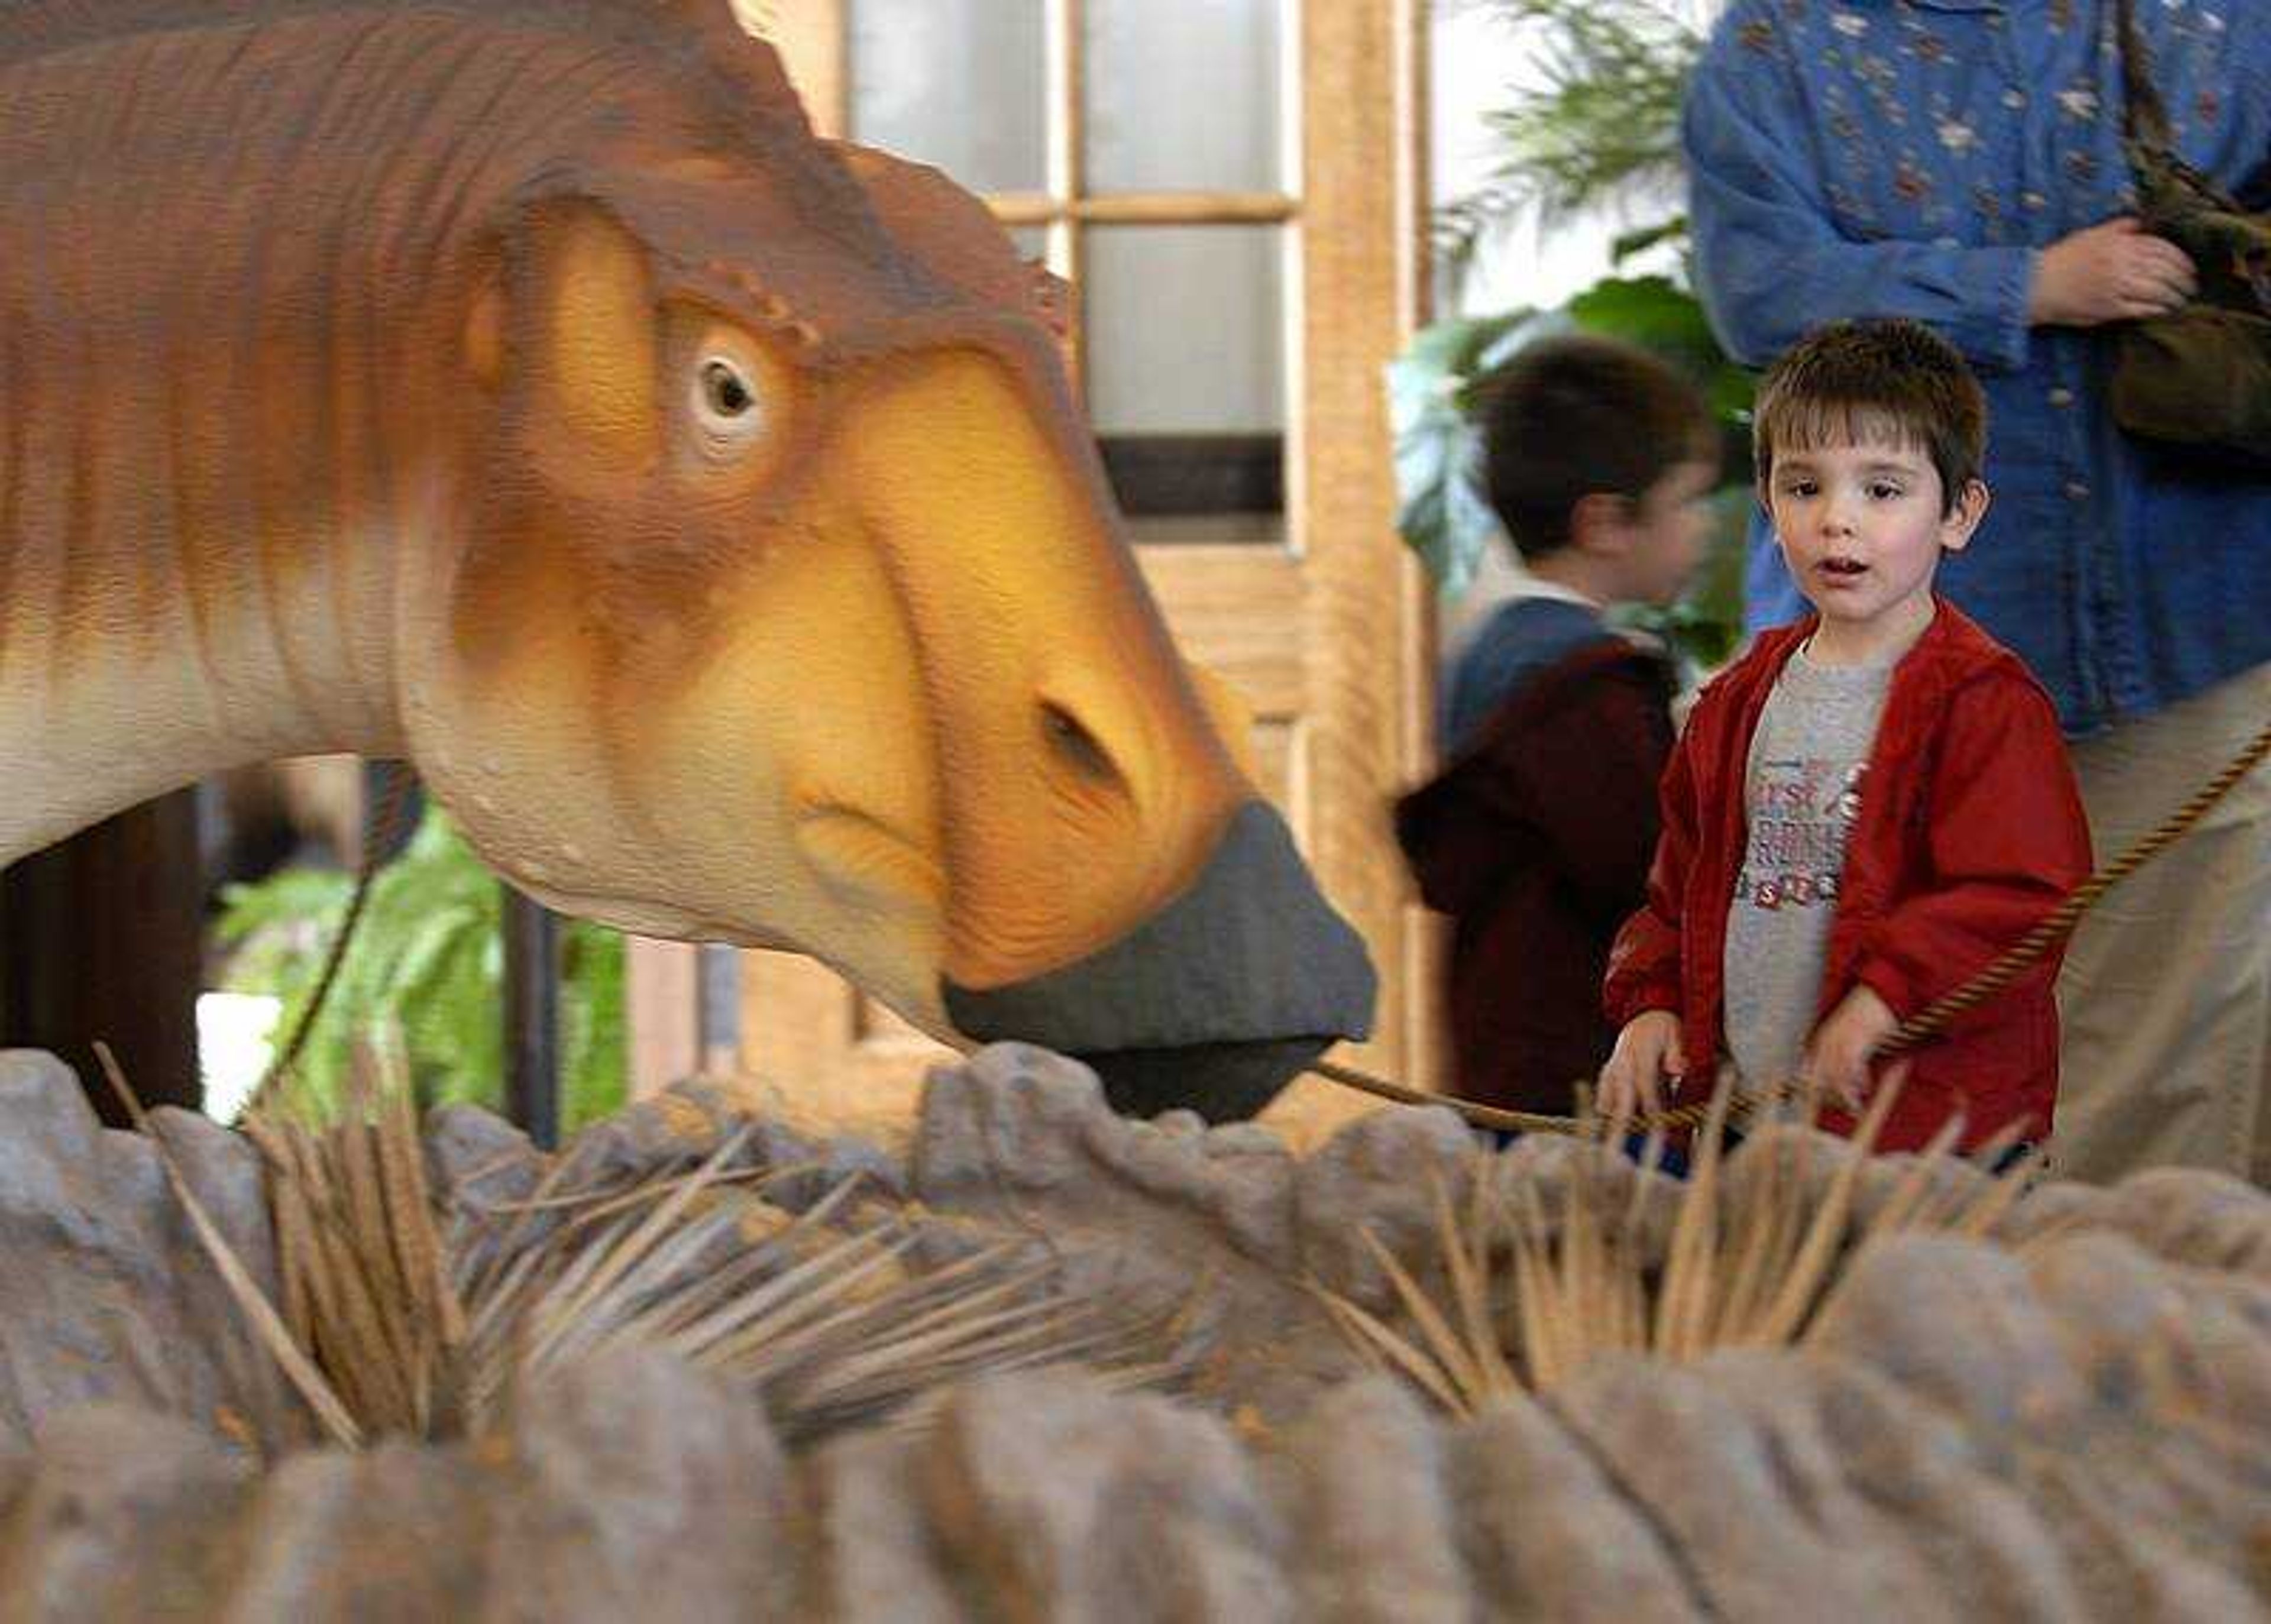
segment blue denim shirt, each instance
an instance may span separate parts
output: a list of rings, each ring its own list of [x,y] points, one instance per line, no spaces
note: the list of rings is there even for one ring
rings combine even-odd
[[[2133,210],[2134,195],[2120,144],[2122,85],[2113,0],[1733,0],[1691,83],[1684,121],[1700,291],[1723,343],[1739,361],[1761,366],[1815,324],[1841,317],[1907,317],[1929,324],[1968,355],[1988,394],[1990,513],[1968,550],[1947,559],[1940,588],[2027,660],[2077,734],[2150,711],[2271,658],[2271,483],[2186,472],[2120,433],[2102,405],[2110,348],[2102,332],[2028,325],[2025,305],[2037,250],[2074,231]],[[2136,0],[2183,155],[2259,205],[2271,154],[2271,0]],[[1753,527],[1747,618],[1754,627],[1791,620],[1804,607],[1761,518]]]

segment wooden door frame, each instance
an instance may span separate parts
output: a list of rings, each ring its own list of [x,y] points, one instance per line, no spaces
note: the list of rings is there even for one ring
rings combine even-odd
[[[128,1126],[124,1107],[101,1076],[92,1044],[106,1042],[144,1104],[199,1110],[204,1103],[196,1018],[205,944],[205,883],[195,787],[183,787],[121,812],[0,870],[0,1047],[49,1049],[73,1068],[107,1126]]]
[[[1370,944],[1382,973],[1374,1040],[1352,1058],[1422,1087],[1437,1086],[1440,1054],[1432,998],[1434,932],[1418,906],[1389,821],[1393,797],[1424,771],[1432,756],[1433,604],[1420,566],[1394,531],[1396,501],[1384,370],[1423,317],[1426,294],[1426,0],[1302,0],[1299,101],[1332,116],[1303,120],[1299,409],[1289,414],[1288,519],[1297,546],[1327,523],[1363,540],[1314,551],[1307,562],[1303,637],[1309,684],[1307,769],[1314,812],[1306,831],[1305,852],[1327,891]],[[1327,1120],[1351,1114],[1357,1103],[1314,1079],[1299,1084]],[[1394,675],[1384,682],[1379,671],[1381,625],[1394,626]]]
[[[1443,1054],[1432,1011],[1437,932],[1414,902],[1388,817],[1393,795],[1427,769],[1432,748],[1433,602],[1421,570],[1394,533],[1395,493],[1383,369],[1423,317],[1428,284],[1426,70],[1429,0],[1285,0],[1299,172],[1293,194],[1156,194],[1143,198],[1083,197],[1076,121],[1052,119],[1049,196],[1017,194],[988,200],[1004,223],[1051,225],[1051,268],[1076,276],[1083,227],[1177,220],[1288,224],[1294,258],[1287,331],[1299,336],[1289,373],[1285,510],[1290,548],[1217,546],[1138,549],[1147,576],[1163,601],[1222,624],[1257,602],[1281,606],[1267,622],[1240,629],[1237,644],[1252,658],[1225,671],[1266,723],[1302,719],[1284,742],[1288,811],[1322,885],[1371,945],[1383,973],[1374,1039],[1353,1058],[1426,1087],[1438,1082]],[[848,124],[850,63],[845,0],[742,0],[744,15],[782,49],[816,132],[839,136]],[[636,942],[630,958],[634,1090],[643,1093],[689,1068],[696,1047],[685,1004],[695,981],[689,949]],[[859,1017],[824,971],[787,971],[772,962],[763,974],[771,1014],[793,1024],[818,1022],[835,1041],[859,1043]],[[1045,0],[1052,34],[1051,95],[1078,99],[1078,0]],[[1338,1121],[1359,1103],[1314,1080],[1290,1091],[1290,1114]],[[783,1057],[764,1051],[765,1002],[752,997],[744,1019],[744,1062],[785,1074]],[[908,1042],[886,1036],[875,1057],[879,1068],[907,1064]],[[1382,670],[1382,628],[1393,627],[1395,646]],[[1330,119],[1301,116],[1307,108],[1332,108]]]

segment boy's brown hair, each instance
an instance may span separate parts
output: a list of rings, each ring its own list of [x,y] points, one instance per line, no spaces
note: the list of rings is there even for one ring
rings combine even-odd
[[[1815,330],[1779,358],[1768,370],[1758,391],[1754,413],[1754,446],[1758,488],[1762,500],[1769,494],[1776,454],[1830,443],[1890,440],[1924,448],[1941,480],[1943,513],[1952,512],[1964,488],[1981,474],[1986,428],[1984,393],[1959,351],[1925,326],[1906,320],[1835,321]]]
[[[1527,346],[1493,378],[1480,407],[1488,500],[1522,558],[1538,558],[1570,545],[1573,510],[1586,496],[1608,494],[1637,502],[1679,462],[1718,460],[1717,430],[1701,393],[1672,367],[1634,345],[1589,335],[1573,334],[1545,339]]]

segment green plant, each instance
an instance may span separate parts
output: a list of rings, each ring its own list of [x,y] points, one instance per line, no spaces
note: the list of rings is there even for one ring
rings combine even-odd
[[[406,1039],[413,1085],[421,1106],[465,1101],[495,1107],[503,1097],[501,886],[437,810],[428,810],[404,853],[376,875],[364,916],[298,1063],[292,1091],[328,1113],[346,1099],[352,1036],[383,1020],[398,1022]],[[354,888],[350,874],[302,868],[227,890],[217,935],[233,951],[225,980],[229,990],[274,995],[284,1001],[277,1040],[295,1028]],[[627,1093],[622,938],[584,921],[569,921],[563,931],[561,995],[562,1114],[571,1129],[620,1108]]]
[[[1560,309],[1453,317],[1422,329],[1389,369],[1399,503],[1396,526],[1448,598],[1463,596],[1500,530],[1478,484],[1480,448],[1475,410],[1495,375],[1529,342],[1571,329],[1627,339],[1665,358],[1702,389],[1723,429],[1719,522],[1709,560],[1684,597],[1665,609],[1626,612],[1625,622],[1661,636],[1690,671],[1722,663],[1739,638],[1745,529],[1751,509],[1748,429],[1754,379],[1722,352],[1694,294],[1672,277],[1615,275],[1599,280]],[[1486,117],[1505,152],[1482,186],[1439,212],[1437,227],[1455,265],[1463,263],[1489,224],[1527,211],[1546,224],[1611,202],[1664,194],[1681,171],[1677,126],[1681,92],[1705,38],[1697,7],[1660,0],[1489,0],[1511,26],[1531,27],[1539,44],[1540,81]],[[1617,264],[1641,250],[1685,237],[1685,220],[1676,217],[1626,233],[1612,251]]]
[[[1536,80],[1510,89],[1507,103],[1484,115],[1501,154],[1478,187],[1438,211],[1437,240],[1456,269],[1465,263],[1491,227],[1524,214],[1549,226],[1610,202],[1641,203],[1672,196],[1681,175],[1677,129],[1685,83],[1706,41],[1703,0],[1480,0],[1511,32],[1527,35]],[[1619,242],[1619,256],[1685,233],[1685,220],[1676,218],[1627,235]]]
[[[1487,548],[1499,544],[1500,528],[1479,488],[1480,436],[1475,410],[1494,375],[1526,345],[1549,333],[1579,330],[1624,339],[1664,356],[1702,389],[1723,428],[1723,483],[1716,496],[1719,523],[1707,562],[1681,600],[1662,610],[1627,612],[1628,622],[1662,637],[1689,667],[1710,668],[1726,659],[1739,635],[1745,530],[1753,502],[1747,434],[1754,380],[1721,352],[1694,298],[1665,277],[1606,278],[1555,312],[1524,311],[1447,320],[1423,330],[1389,369],[1399,502],[1397,531],[1422,558],[1443,593],[1455,599],[1468,591]]]

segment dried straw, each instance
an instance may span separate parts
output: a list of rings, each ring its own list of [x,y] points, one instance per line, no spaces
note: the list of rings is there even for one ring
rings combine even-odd
[[[1851,1218],[1862,1168],[1897,1098],[1897,1086],[1880,1088],[1856,1129],[1851,1149],[1816,1201],[1802,1172],[1805,1146],[1791,1135],[1773,1134],[1751,1145],[1748,1176],[1731,1196],[1724,1174],[1724,1132],[1731,1091],[1724,1081],[1714,1096],[1660,1260],[1651,1260],[1639,1241],[1649,1180],[1623,1163],[1627,1122],[1590,1123],[1600,1149],[1571,1163],[1553,1215],[1531,1181],[1504,1196],[1482,1151],[1470,1166],[1463,1218],[1444,1188],[1434,1189],[1435,1226],[1448,1306],[1432,1297],[1374,1235],[1363,1238],[1391,1287],[1398,1315],[1394,1322],[1311,1281],[1310,1288],[1353,1348],[1373,1367],[1398,1373],[1446,1412],[1464,1417],[1512,1390],[1549,1391],[1612,1352],[1691,1360],[1724,1346],[1789,1346],[1806,1337],[1855,1255],[1888,1235],[1919,1229],[1984,1237],[2009,1211],[2040,1163],[2034,1154],[1990,1177],[1949,1178],[1963,1123],[1951,1121],[1916,1158],[1865,1226]],[[1993,1167],[2018,1139],[2009,1131],[1983,1144],[1969,1166]],[[1611,1169],[1624,1171],[1632,1190],[1621,1202],[1612,1196]],[[1661,1140],[1652,1137],[1640,1158],[1643,1173],[1661,1156]]]
[[[152,1141],[168,1181],[197,1238],[249,1325],[335,1442],[353,1449],[361,1444],[362,1433],[339,1397],[283,1322],[196,1196],[168,1142],[152,1130],[147,1114],[107,1044],[98,1041],[93,1046],[107,1080],[135,1128]]]
[[[1028,1239],[993,1234],[942,1265],[918,1261],[927,1233],[911,1214],[875,1200],[856,1174],[797,1214],[763,1199],[773,1184],[812,1167],[735,1167],[754,1126],[731,1132],[698,1165],[595,1189],[567,1190],[573,1157],[557,1158],[530,1197],[462,1213],[445,1230],[428,1185],[399,1036],[383,1033],[360,1048],[340,1117],[322,1129],[263,1110],[243,1124],[264,1157],[279,1253],[284,1307],[271,1307],[215,1233],[208,1245],[267,1344],[343,1444],[391,1433],[430,1437],[494,1427],[519,1388],[626,1342],[659,1346],[747,1386],[792,1442],[914,1409],[912,1400],[957,1374],[1077,1359],[1129,1385],[1173,1380],[1180,1314],[1143,1319],[1070,1296]]]

